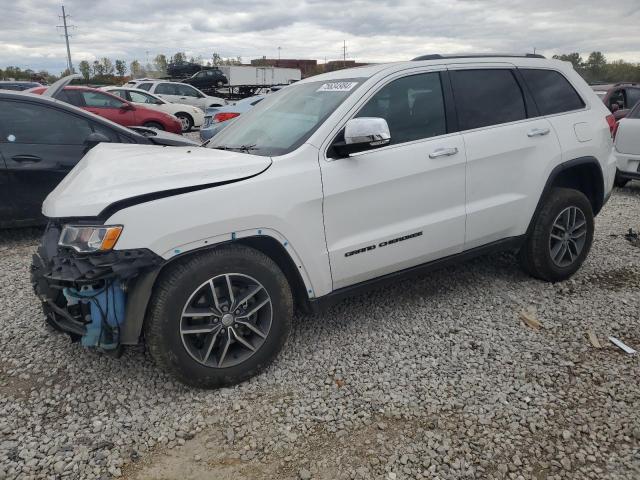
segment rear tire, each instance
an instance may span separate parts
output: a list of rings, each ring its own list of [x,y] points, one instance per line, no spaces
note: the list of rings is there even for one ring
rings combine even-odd
[[[187,385],[202,388],[214,388],[234,385],[256,375],[270,364],[281,350],[290,331],[293,312],[293,301],[290,287],[283,273],[273,260],[257,250],[243,246],[229,245],[188,257],[168,267],[158,280],[145,323],[145,338],[152,357],[159,366]],[[257,292],[246,301],[242,302],[253,291]],[[242,284],[245,279],[248,285],[245,290]],[[257,308],[256,313],[245,315]]]
[[[593,212],[591,204],[585,195],[579,191],[566,188],[554,188],[544,201],[532,229],[519,253],[519,257],[522,268],[531,275],[542,280],[553,282],[565,280],[572,276],[580,267],[588,254],[593,240],[594,228]]]
[[[185,133],[190,131],[193,127],[193,120],[191,116],[185,113],[181,112],[180,112],[175,115],[181,123],[182,129],[182,133]]]
[[[147,122],[142,126],[149,128],[153,128],[164,131],[165,129],[163,125],[157,122]]]

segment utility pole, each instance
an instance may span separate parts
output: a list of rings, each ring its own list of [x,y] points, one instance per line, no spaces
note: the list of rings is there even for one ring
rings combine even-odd
[[[70,49],[69,40],[70,34],[68,34],[68,28],[76,28],[72,25],[67,25],[67,20],[70,16],[65,13],[65,9],[64,5],[61,5],[62,13],[60,17],[63,21],[63,25],[56,26],[59,28],[63,28],[65,33],[61,36],[65,37],[67,53],[67,67],[70,74],[74,73],[73,65],[72,63]]]
[[[347,67],[346,66],[346,55],[347,49],[346,44],[346,40],[343,40],[343,68]]]
[[[282,47],[278,46],[278,61],[277,65],[278,67],[280,66],[281,54],[281,48]]]

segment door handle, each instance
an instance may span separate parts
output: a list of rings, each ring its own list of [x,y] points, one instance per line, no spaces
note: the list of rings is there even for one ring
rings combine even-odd
[[[446,156],[450,156],[454,155],[458,153],[458,149],[455,147],[451,148],[439,148],[435,150],[431,153],[429,154],[429,158],[434,159],[440,157]]]
[[[527,133],[528,137],[544,136],[550,133],[550,129],[548,128],[534,128]]]
[[[17,162],[24,163],[30,163],[28,162],[34,163],[42,161],[41,157],[33,155],[23,154],[21,155],[16,155],[10,158],[13,160]]]

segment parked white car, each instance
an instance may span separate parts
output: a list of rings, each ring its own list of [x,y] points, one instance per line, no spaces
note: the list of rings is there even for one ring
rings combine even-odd
[[[32,281],[49,323],[82,339],[83,345],[112,349],[145,341],[156,363],[187,384],[208,388],[234,384],[258,373],[276,357],[290,332],[294,305],[304,310],[319,310],[353,292],[496,250],[514,249],[526,273],[551,283],[567,279],[579,269],[590,249],[594,233],[594,219],[610,196],[616,171],[611,135],[615,122],[605,105],[568,63],[536,56],[456,57],[429,55],[410,62],[373,65],[310,77],[267,97],[200,148],[104,144],[94,147],[45,201],[42,212],[51,219],[32,269]]]
[[[201,127],[204,122],[204,113],[202,109],[188,104],[172,103],[165,100],[160,97],[140,89],[112,86],[102,87],[103,90],[120,97],[130,102],[143,105],[148,108],[159,110],[176,116],[181,122],[183,132],[188,132],[194,127]]]
[[[624,187],[631,180],[640,180],[640,102],[638,102],[625,118],[620,120],[616,130],[614,146],[614,153],[617,163],[616,186]]]
[[[132,86],[130,82],[126,85],[152,93],[172,103],[184,103],[195,106],[202,109],[209,107],[223,106],[227,104],[225,99],[218,97],[209,96],[192,86],[184,83],[165,81],[137,81]]]

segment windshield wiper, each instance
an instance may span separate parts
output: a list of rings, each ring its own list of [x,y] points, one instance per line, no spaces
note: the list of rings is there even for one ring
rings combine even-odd
[[[212,148],[214,149],[227,150],[232,151],[249,152],[254,150],[258,150],[260,149],[256,147],[256,144],[253,144],[249,145],[232,146],[222,145],[214,147]]]

